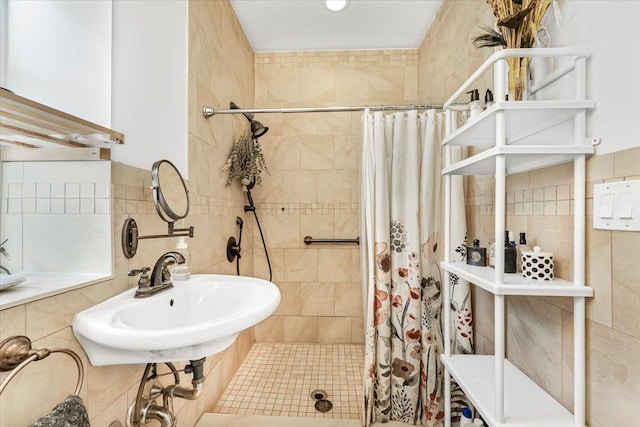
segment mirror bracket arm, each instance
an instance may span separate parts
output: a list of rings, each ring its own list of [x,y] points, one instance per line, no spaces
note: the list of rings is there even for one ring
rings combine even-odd
[[[140,236],[139,233],[137,224],[134,218],[127,218],[125,221],[122,232],[122,244],[123,252],[126,258],[132,258],[137,253],[138,241],[144,239],[168,238],[175,237],[185,237],[194,238],[194,226],[190,226],[186,228],[175,228],[173,222],[168,223],[168,234],[163,234]]]

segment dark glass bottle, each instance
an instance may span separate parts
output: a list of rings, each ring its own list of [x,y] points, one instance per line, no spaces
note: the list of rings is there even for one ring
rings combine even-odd
[[[511,243],[509,237],[509,233],[507,230],[505,233],[504,268],[504,273],[516,273],[517,269],[516,261],[517,257],[517,251],[515,247]]]

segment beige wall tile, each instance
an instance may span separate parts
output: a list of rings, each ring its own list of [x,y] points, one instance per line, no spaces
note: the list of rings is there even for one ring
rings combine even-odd
[[[349,136],[334,137],[334,169],[359,169],[360,154],[359,149],[359,137]],[[358,132],[360,127],[358,126]]]
[[[315,171],[301,170],[288,170],[284,172],[284,179],[283,186],[285,193],[285,200],[289,202],[300,203],[316,203],[318,200],[318,188],[317,175]]]
[[[196,412],[199,414],[212,411],[220,397],[223,393],[226,386],[223,381],[222,370],[225,369],[222,362],[218,362],[207,375],[203,387],[202,396],[194,402],[196,405]]]
[[[640,317],[637,308],[640,303],[640,278],[636,255],[640,249],[640,232],[627,232],[613,231],[612,235],[613,305],[613,327],[617,330],[640,340]]]
[[[594,289],[595,297],[587,299],[587,318],[612,328],[612,242],[611,231],[603,230],[596,230],[587,225],[586,236],[586,284]],[[592,224],[592,217],[587,217],[587,224]]]
[[[288,215],[268,215],[264,217],[266,226],[265,228],[266,232],[265,239],[269,248],[284,248],[299,247],[301,242],[300,237],[300,219],[298,216]],[[259,232],[255,237],[259,239]]]
[[[284,254],[284,249],[280,249],[268,248],[269,260],[271,265],[272,279],[275,282],[285,280],[284,266],[285,261]],[[254,276],[257,277],[267,279],[269,278],[269,267],[262,243],[260,242],[256,244],[254,252],[254,261],[253,265],[254,269]],[[259,238],[259,233],[256,232],[257,238]]]
[[[318,317],[309,317],[287,316],[284,319],[284,343],[313,343],[318,342]]]
[[[26,334],[34,341],[43,337],[70,326],[74,314],[110,297],[115,294],[124,290],[121,285],[114,281],[109,281],[76,290],[30,303],[26,305]]]
[[[631,176],[640,174],[640,147],[620,151],[613,154],[614,156],[613,164],[614,168],[614,177],[620,177]]]
[[[475,330],[474,332],[476,336],[482,336],[493,345],[495,333],[494,332],[494,302],[493,295],[477,287],[472,287],[473,303],[474,324]]]
[[[90,420],[91,425],[100,426],[108,426],[115,421],[119,421],[124,426],[126,421],[125,420],[129,404],[126,393],[121,396],[111,405],[102,412]]]
[[[359,67],[352,67],[348,68],[340,68],[336,69],[335,77],[336,79],[336,86],[335,101],[350,101],[365,100],[369,99],[369,71],[367,68]]]
[[[640,405],[640,360],[637,356],[640,352],[640,340],[631,337],[593,322],[587,322],[587,332],[590,338],[587,343],[587,370],[589,377],[587,383],[587,405],[588,411],[587,422],[590,427],[605,427],[623,425],[629,421],[627,415]]]
[[[299,69],[281,69],[267,70],[267,84],[268,102],[297,102],[301,100],[301,73]]]
[[[353,187],[358,185],[357,181],[353,182],[351,172],[346,170],[327,170],[325,171],[320,171],[318,175],[317,189],[318,193],[318,200],[321,200],[325,203],[351,203]]]
[[[351,317],[351,324],[352,328],[351,332],[352,334],[351,339],[351,343],[358,344],[364,344],[365,340],[364,324],[362,315],[359,317]]]
[[[268,143],[262,145],[264,152],[265,161],[270,171],[290,169],[299,169],[301,156],[300,145],[301,141],[301,137],[281,136],[271,136],[271,125],[270,127]],[[269,117],[267,124],[272,125],[271,117]],[[272,178],[268,176],[263,179],[266,181]]]
[[[274,342],[272,343],[284,342],[284,321],[285,317],[272,315],[260,323],[254,326],[254,334],[256,342]]]
[[[268,175],[268,179],[264,179],[261,186],[259,188],[260,191],[254,192],[253,198],[256,203],[262,203],[267,201],[270,203],[281,203],[286,201],[284,192],[285,178],[285,174],[286,170],[271,170]]]
[[[292,114],[284,123],[283,130],[284,136],[310,136],[318,134],[318,115],[314,113],[299,113],[297,114]]]
[[[586,163],[586,182],[605,179],[613,176],[614,158],[614,154],[608,154],[604,155],[591,156]]]
[[[403,100],[404,96],[404,89],[403,84],[405,80],[405,67],[383,66],[380,67],[374,67],[370,70],[369,81],[369,92],[371,100],[394,100],[391,102],[399,102]]]
[[[561,403],[570,410],[573,410],[574,396],[574,353],[573,314],[563,310],[562,315],[562,396],[560,400]]]
[[[336,70],[333,68],[312,68],[301,70],[300,74],[301,96],[302,100],[314,102],[319,101],[331,101],[335,98],[336,88]]]
[[[352,270],[351,265],[351,249],[318,249],[318,280],[324,282],[347,282],[351,281],[351,274]]]
[[[319,169],[333,169],[334,165],[334,148],[332,139],[330,137],[320,136],[310,137],[303,138],[300,144],[300,159],[298,165],[298,169],[304,169],[308,170]]]
[[[335,292],[333,283],[302,283],[301,286],[300,313],[301,314],[309,316],[334,316],[334,298]]]
[[[123,390],[133,386],[139,382],[144,368],[142,365],[114,365],[110,366],[92,367],[89,373],[88,404],[87,406],[90,413],[98,414],[102,412],[121,396]]]
[[[360,217],[357,215],[346,215],[336,214],[335,219],[335,238],[352,238],[359,235],[360,230]]]
[[[562,360],[562,354],[560,350],[562,346],[562,336],[561,332],[562,320],[562,313],[560,309],[544,303],[540,300],[528,297],[509,297],[507,308],[508,317],[507,340],[507,355],[511,360],[557,398],[562,398],[562,376],[561,372]]]
[[[535,188],[542,187],[546,187],[567,184],[571,184],[573,181],[573,163],[566,163],[560,165],[537,170],[530,172],[530,185]]]
[[[284,249],[284,278],[287,281],[302,282],[313,282],[317,280],[318,274],[318,254],[316,249],[305,248],[303,249]]]
[[[199,415],[197,411],[197,404],[195,401],[191,401],[185,400],[183,406],[176,415],[177,419],[179,419],[181,424],[188,426],[195,426],[196,422],[198,421]]]
[[[355,317],[359,316],[362,317],[363,310],[362,303],[362,286],[360,282],[349,282],[345,283],[335,283],[335,316],[350,316]]]
[[[318,343],[350,343],[352,337],[351,318],[347,317],[318,317]]]
[[[302,238],[307,235],[316,238],[330,238],[334,237],[334,215],[300,215],[300,223],[301,221],[300,229]]]
[[[16,307],[0,311],[0,341],[15,335],[26,335],[26,305],[22,305]]]
[[[326,113],[322,113],[318,115],[318,135],[343,136],[348,136],[353,134],[352,126],[352,121],[349,113],[339,112],[330,112]]]
[[[299,282],[278,282],[276,284],[280,290],[281,294],[281,301],[279,306],[274,315],[284,316],[285,315],[300,315],[301,311],[301,287]]]

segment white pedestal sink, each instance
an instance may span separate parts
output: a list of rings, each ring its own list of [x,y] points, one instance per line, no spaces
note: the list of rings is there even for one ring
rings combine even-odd
[[[126,291],[75,315],[73,321],[73,331],[94,366],[196,360],[222,351],[232,344],[240,332],[262,321],[275,311],[280,301],[280,290],[271,282],[251,277],[204,274],[198,274],[185,281],[174,281],[174,288],[146,298],[134,298],[135,288]]]

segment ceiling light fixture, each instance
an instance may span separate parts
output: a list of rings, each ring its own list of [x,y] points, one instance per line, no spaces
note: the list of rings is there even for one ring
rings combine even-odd
[[[350,2],[350,0],[325,0],[324,2],[325,6],[329,11],[336,12],[344,11],[346,9]]]

